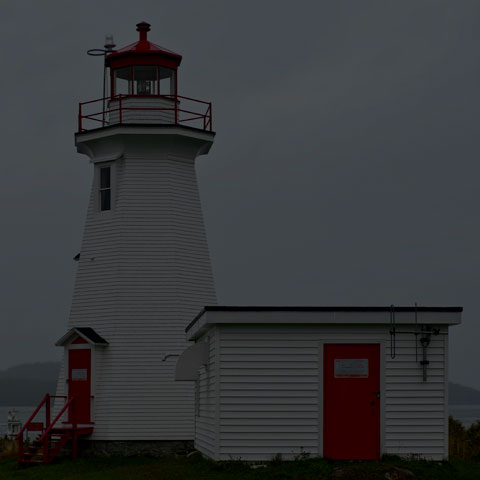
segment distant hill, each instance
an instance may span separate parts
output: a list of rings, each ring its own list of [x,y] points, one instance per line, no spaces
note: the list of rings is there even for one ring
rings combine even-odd
[[[449,404],[452,405],[480,405],[480,391],[473,388],[450,382],[449,385]]]
[[[60,362],[38,362],[40,363],[18,365],[2,371],[0,371],[0,406],[32,406],[37,405],[46,393],[55,394]],[[452,405],[480,405],[480,391],[470,387],[451,382],[449,385],[449,403]]]
[[[33,406],[38,404],[45,395],[47,393],[55,394],[60,362],[42,362],[40,363],[18,365],[2,371],[0,371],[0,406]]]

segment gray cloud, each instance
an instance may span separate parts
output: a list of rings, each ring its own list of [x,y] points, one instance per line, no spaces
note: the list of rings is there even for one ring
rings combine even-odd
[[[390,305],[394,304],[464,305],[464,325],[452,329],[450,366],[453,380],[480,387],[474,366],[478,361],[477,291],[480,279],[478,159],[479,4],[467,1],[333,1],[325,2],[147,2],[3,2],[0,7],[0,49],[3,66],[0,86],[2,157],[0,164],[1,280],[0,317],[2,322],[0,368],[24,361],[57,358],[53,341],[65,331],[75,266],[71,259],[79,250],[91,173],[87,159],[74,153],[77,101],[101,97],[102,61],[86,56],[85,50],[102,46],[104,34],[113,33],[119,46],[136,40],[135,23],[143,19],[152,23],[152,40],[184,55],[180,73],[181,93],[213,101],[216,143],[208,157],[199,159],[198,172],[219,299],[226,304]]]

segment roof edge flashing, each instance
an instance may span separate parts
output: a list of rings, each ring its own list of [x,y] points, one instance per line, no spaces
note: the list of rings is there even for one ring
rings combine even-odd
[[[391,307],[263,307],[205,306],[186,328],[187,337],[190,341],[198,338],[215,324],[268,324],[272,325],[301,324],[386,325],[391,325]],[[395,307],[395,324],[400,325],[411,325],[417,324],[451,326],[461,324],[462,307],[401,307]]]

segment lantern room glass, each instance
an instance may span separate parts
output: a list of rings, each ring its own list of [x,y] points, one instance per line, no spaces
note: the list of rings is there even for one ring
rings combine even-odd
[[[163,95],[168,96],[176,94],[177,83],[175,70],[169,68],[157,66],[132,66],[115,69],[113,72],[113,95]]]
[[[158,93],[157,84],[158,68],[155,66],[134,66],[133,69],[133,91],[134,95],[157,95]]]
[[[160,95],[175,95],[176,91],[176,71],[172,69],[164,67],[159,67],[160,85]]]
[[[130,84],[131,82],[131,67],[126,67],[114,70],[114,94],[117,95],[121,94],[125,95],[129,95],[131,90]]]

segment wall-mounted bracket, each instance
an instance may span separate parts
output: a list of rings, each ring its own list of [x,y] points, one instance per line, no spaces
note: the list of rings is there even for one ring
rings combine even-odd
[[[415,335],[415,342],[416,362],[422,367],[423,375],[423,382],[427,382],[427,368],[430,362],[428,361],[427,354],[427,349],[430,343],[432,334],[433,335],[447,334],[442,332],[437,328],[427,325],[418,325],[418,318],[417,305],[415,302],[415,330],[397,330],[395,319],[395,309],[394,305],[391,305],[390,318],[390,353],[393,360],[396,356],[396,334],[411,334]],[[419,341],[422,349],[422,360],[418,362],[418,343]]]

